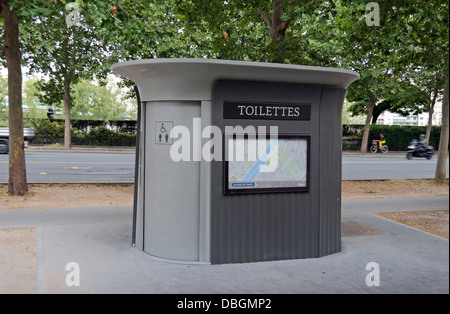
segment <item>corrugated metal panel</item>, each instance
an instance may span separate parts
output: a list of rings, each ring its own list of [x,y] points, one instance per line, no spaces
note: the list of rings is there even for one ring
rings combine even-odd
[[[259,194],[241,195],[223,195],[223,162],[212,162],[211,173],[211,259],[212,264],[250,262],[315,257],[319,257],[319,157],[319,141],[320,131],[319,127],[320,101],[322,88],[318,86],[309,86],[289,84],[248,83],[224,82],[214,84],[212,122],[223,130],[226,125],[238,124],[244,127],[248,125],[269,126],[275,122],[271,121],[226,120],[222,119],[222,106],[224,100],[235,101],[298,102],[311,104],[311,121],[276,121],[279,126],[279,133],[311,135],[310,153],[311,155],[310,174],[317,174],[311,176],[309,192]]]
[[[320,190],[319,221],[320,225],[319,230],[319,255],[323,256],[341,251],[341,200],[342,156],[341,152],[342,148],[341,133],[342,135],[342,106],[346,91],[342,89],[334,88],[324,88],[321,102],[320,119]]]
[[[315,207],[311,198],[305,194],[303,199],[296,193],[281,194],[269,194],[232,196],[229,202],[224,202],[215,206],[212,223],[215,229],[213,234],[212,263],[224,263],[247,262],[304,258],[318,256],[317,247],[318,240],[317,235],[317,215],[311,208]]]

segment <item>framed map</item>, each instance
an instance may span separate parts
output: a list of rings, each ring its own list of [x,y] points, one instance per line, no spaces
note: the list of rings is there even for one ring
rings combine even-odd
[[[278,139],[260,139],[255,136],[238,137],[234,136],[225,136],[224,184],[224,194],[259,193],[284,192],[302,192],[309,191],[309,163],[310,137],[297,135],[278,135]]]

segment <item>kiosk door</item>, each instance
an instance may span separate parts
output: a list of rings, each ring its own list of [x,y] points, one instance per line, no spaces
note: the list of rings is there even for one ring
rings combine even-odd
[[[191,261],[199,261],[199,205],[200,183],[200,161],[176,161],[172,160],[170,152],[172,146],[178,139],[170,137],[170,131],[177,126],[185,126],[192,137],[193,119],[200,117],[200,102],[177,102],[163,101],[163,102],[146,102],[146,147],[145,152],[146,156],[152,156],[146,158],[145,172],[144,239],[144,251],[154,256],[169,259]]]

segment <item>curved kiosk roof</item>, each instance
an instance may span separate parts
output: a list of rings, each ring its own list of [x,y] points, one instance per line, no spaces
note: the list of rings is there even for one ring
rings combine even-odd
[[[133,81],[139,88],[141,101],[170,100],[210,100],[213,83],[218,80],[233,80],[246,81],[307,84],[347,88],[351,83],[359,78],[359,74],[355,72],[341,69],[281,64],[222,60],[200,59],[146,59],[119,63],[112,66],[113,71]]]

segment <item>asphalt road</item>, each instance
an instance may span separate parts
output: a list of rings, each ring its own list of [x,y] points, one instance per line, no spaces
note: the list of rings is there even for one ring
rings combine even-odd
[[[26,154],[28,183],[134,183],[134,161],[135,155],[131,153],[79,153],[57,152],[27,151]],[[430,160],[422,159],[408,160],[400,156],[392,157],[388,156],[366,157],[353,157],[343,156],[343,180],[395,179],[434,178],[437,157]],[[0,155],[0,183],[6,183],[8,179],[8,155]],[[447,165],[447,176],[449,170]]]
[[[135,155],[127,153],[77,153],[55,152],[34,152],[26,151],[27,177],[28,183],[130,183],[134,182],[134,173]],[[8,180],[8,155],[0,155],[0,183],[6,183]]]
[[[423,179],[434,178],[437,161],[437,157],[435,157],[430,160],[423,158],[415,158],[410,160],[400,157],[386,157],[343,157],[342,172],[343,180],[358,180],[381,179]],[[449,175],[449,164],[447,158],[447,178]]]

